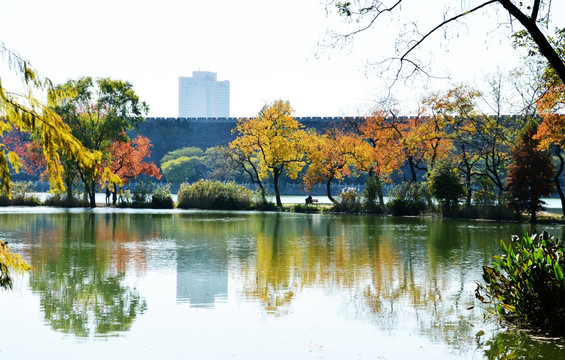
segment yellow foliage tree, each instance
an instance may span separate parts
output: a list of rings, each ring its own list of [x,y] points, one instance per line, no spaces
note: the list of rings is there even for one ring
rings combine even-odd
[[[13,282],[11,274],[13,272],[17,273],[21,273],[29,271],[31,267],[17,254],[11,252],[9,248],[6,243],[0,240],[0,288],[11,289],[13,285]]]
[[[272,175],[277,206],[282,206],[278,184],[281,175],[285,172],[291,179],[295,179],[305,165],[307,134],[302,125],[292,117],[293,110],[288,101],[278,100],[264,106],[256,118],[248,119],[240,119],[234,132],[238,134],[237,138],[230,144],[230,148],[239,150],[246,156],[255,153],[259,159],[258,169],[260,180]]]
[[[98,171],[101,160],[101,153],[88,151],[71,133],[70,129],[50,107],[61,94],[55,90],[50,80],[39,75],[36,70],[32,68],[29,62],[7,48],[4,44],[0,41],[0,55],[4,60],[10,70],[14,72],[20,80],[21,88],[16,91],[10,91],[2,86],[2,82],[0,77],[0,192],[11,197],[11,184],[10,167],[17,172],[21,165],[20,158],[3,143],[4,135],[16,130],[23,132],[36,134],[40,140],[42,151],[51,188],[58,191],[63,191],[64,187],[62,179],[63,169],[60,159],[60,155],[73,159],[84,168]],[[29,265],[17,255],[12,253],[6,245],[0,241],[0,287],[11,288],[12,281],[10,274],[11,270],[18,272],[30,270]],[[47,103],[37,100],[36,93],[42,93],[47,95]]]
[[[1,140],[4,135],[14,130],[30,133],[35,132],[41,141],[42,150],[46,163],[46,168],[51,188],[58,191],[63,191],[64,187],[62,179],[63,168],[60,159],[61,155],[73,159],[88,169],[98,169],[101,159],[101,153],[88,151],[71,133],[70,129],[54,111],[49,107],[61,94],[53,86],[49,79],[42,77],[30,66],[29,62],[8,49],[0,41],[0,54],[14,73],[19,76],[22,85],[20,91],[9,91],[2,86],[0,77],[0,191],[10,196],[11,183],[10,166],[17,172],[21,164],[20,160],[17,155],[5,146]],[[36,99],[36,93],[47,93],[47,104]]]
[[[350,137],[337,128],[331,128],[323,135],[312,134],[308,143],[308,156],[310,163],[304,179],[305,186],[310,191],[315,184],[321,183],[325,183],[327,196],[334,204],[336,201],[331,194],[331,182],[335,179],[340,180],[350,174],[350,166],[352,162],[353,143],[351,142]]]

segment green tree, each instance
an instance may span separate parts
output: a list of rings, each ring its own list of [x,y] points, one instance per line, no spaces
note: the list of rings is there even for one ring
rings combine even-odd
[[[184,156],[185,157],[199,157],[203,155],[204,151],[201,149],[197,147],[185,147],[178,149],[168,152],[160,161],[161,165],[168,161],[176,159]]]
[[[555,171],[550,153],[539,150],[540,140],[535,138],[538,128],[536,121],[530,120],[522,131],[519,136],[518,142],[512,151],[512,162],[509,167],[507,183],[511,197],[511,202],[518,213],[525,211],[530,215],[531,222],[535,222],[537,212],[543,209],[541,197],[552,195],[554,188],[553,178]]]
[[[179,184],[183,182],[194,182],[201,178],[201,169],[203,165],[200,157],[192,157],[182,156],[180,157],[163,163],[161,167],[163,173],[169,182]]]
[[[129,142],[125,131],[134,129],[145,120],[144,116],[148,110],[147,104],[141,101],[134,91],[131,83],[102,77],[94,81],[91,77],[83,77],[77,80],[69,80],[64,84],[57,86],[57,90],[62,92],[66,95],[55,103],[54,109],[71,129],[73,135],[81,141],[88,149],[102,153],[106,164],[111,164],[111,154],[110,149],[113,141]],[[66,164],[71,169],[75,169],[79,175],[89,199],[91,208],[96,206],[95,199],[96,186],[107,181],[114,183],[121,183],[119,177],[112,174],[108,168],[101,172],[99,168],[85,167],[80,163],[72,160]]]
[[[460,200],[465,194],[463,185],[461,183],[459,176],[449,163],[439,163],[429,174],[428,184],[431,194],[437,199],[441,206],[444,215],[451,215],[456,209]]]

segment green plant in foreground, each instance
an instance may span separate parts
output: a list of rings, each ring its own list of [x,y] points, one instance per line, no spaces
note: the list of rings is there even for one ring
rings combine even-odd
[[[495,256],[492,266],[483,266],[483,279],[487,285],[479,284],[475,294],[476,298],[483,303],[493,303],[501,317],[508,322],[523,328],[533,329],[556,334],[565,334],[565,313],[564,270],[565,260],[563,256],[565,249],[564,244],[544,231],[542,234],[525,235],[522,239],[514,235],[510,244],[506,245],[501,239],[500,246],[504,254]]]

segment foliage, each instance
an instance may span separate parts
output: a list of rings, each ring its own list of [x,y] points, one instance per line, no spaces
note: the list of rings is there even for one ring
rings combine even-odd
[[[154,184],[152,182],[144,181],[138,181],[135,189],[132,194],[132,200],[131,207],[137,208],[141,208],[148,207],[149,200],[154,188]]]
[[[135,179],[142,174],[149,176],[153,176],[158,180],[162,179],[159,173],[159,168],[152,162],[145,162],[144,159],[149,158],[151,154],[150,147],[152,146],[149,138],[139,135],[130,141],[124,141],[118,140],[113,142],[110,149],[111,157],[111,164],[110,169],[115,175],[119,176],[124,184],[128,184],[131,179]]]
[[[202,167],[202,162],[200,158],[183,156],[164,162],[161,166],[163,173],[168,181],[172,183],[179,184],[183,182],[193,182],[201,178],[202,172],[198,170]]]
[[[70,127],[73,135],[77,137],[88,149],[102,153],[105,164],[112,164],[111,146],[114,141],[129,142],[125,131],[135,129],[144,119],[144,115],[148,112],[148,107],[134,92],[132,84],[123,81],[101,78],[95,81],[90,77],[83,77],[77,80],[70,80],[63,84],[57,86],[57,90],[62,92],[66,95],[54,104],[54,109]],[[111,172],[109,168],[94,167],[86,168],[74,162],[70,161],[65,163],[70,174],[72,169],[77,172],[89,197],[91,208],[96,206],[95,198],[96,186],[107,182],[114,184],[121,184],[120,178]]]
[[[332,210],[338,212],[359,213],[361,210],[361,205],[359,201],[359,195],[357,189],[351,187],[347,187],[342,189],[342,190],[338,196],[338,202],[333,205]]]
[[[464,188],[456,171],[447,163],[442,163],[435,167],[433,171],[430,174],[428,180],[428,187],[431,195],[435,197],[441,205],[443,215],[452,215],[457,209],[460,200],[464,195]]]
[[[181,185],[178,194],[178,202],[177,207],[187,209],[191,208],[204,209],[227,210],[239,210],[250,209],[253,205],[253,192],[246,188],[233,182],[227,183],[215,181],[200,180],[192,184],[185,183]]]
[[[365,212],[372,213],[382,213],[384,209],[377,205],[378,196],[381,191],[382,193],[382,185],[377,179],[373,177],[369,177],[365,185],[363,192],[363,204]]]
[[[22,90],[10,91],[0,84],[0,138],[13,131],[18,131],[24,133],[34,133],[40,143],[41,152],[45,160],[45,165],[51,187],[61,192],[64,188],[62,177],[64,171],[60,161],[61,154],[79,164],[86,169],[96,169],[101,160],[101,154],[87,149],[81,143],[71,132],[70,128],[63,122],[60,116],[51,109],[49,105],[60,98],[63,94],[54,88],[50,80],[39,75],[37,71],[31,67],[30,63],[8,49],[0,41],[0,54],[7,63],[8,67],[20,78]],[[18,155],[1,142],[0,147],[0,191],[11,197],[11,179],[9,167],[18,172],[22,164]],[[47,94],[48,104],[44,104],[35,97],[39,93]]]
[[[173,160],[177,159],[181,157],[186,157],[190,158],[195,157],[200,157],[204,154],[203,150],[197,147],[182,147],[184,148],[177,149],[169,152],[160,160],[160,164],[162,165],[167,162]]]
[[[13,273],[20,274],[31,270],[31,268],[18,254],[12,253],[6,242],[0,240],[0,288],[5,289],[12,289],[13,283],[13,279],[12,277]]]
[[[35,196],[31,194],[33,191],[33,185],[31,181],[27,182],[13,182],[11,190],[12,195],[10,199],[5,193],[0,196],[0,206],[36,206],[40,205],[39,199]]]
[[[514,235],[510,244],[506,245],[501,239],[500,244],[503,254],[494,256],[494,261],[490,266],[483,266],[483,278],[485,285],[479,284],[476,293],[476,298],[480,301],[486,303],[493,303],[501,317],[509,322],[521,327],[563,335],[565,330],[565,296],[564,269],[565,263],[563,242],[544,231],[540,234],[526,235],[520,240],[518,236]]]
[[[252,119],[240,119],[234,132],[238,134],[237,138],[230,144],[230,148],[235,149],[246,158],[258,157],[259,161],[257,168],[259,180],[265,179],[268,175],[272,175],[277,207],[282,207],[279,188],[279,179],[284,171],[289,178],[295,179],[305,165],[306,155],[306,145],[308,141],[307,133],[302,129],[303,125],[296,121],[292,115],[293,110],[288,101],[278,100],[264,106],[256,118]]]
[[[341,180],[346,176],[350,175],[350,167],[352,160],[351,156],[352,144],[349,136],[345,134],[338,128],[334,127],[327,130],[326,133],[321,135],[313,133],[311,134],[307,149],[309,164],[305,175],[303,179],[307,192],[310,192],[314,185],[321,183],[325,184],[328,198],[334,203],[336,202],[331,193],[331,183],[334,179]]]
[[[156,187],[151,196],[151,207],[158,209],[170,209],[174,208],[174,204],[171,192],[170,190],[171,184],[167,184],[163,185],[160,185]]]
[[[317,206],[308,205],[302,204],[296,204],[292,206],[290,210],[293,212],[300,213],[316,213],[321,212],[321,208]]]
[[[393,216],[417,215],[426,210],[426,200],[428,196],[425,186],[415,182],[403,182],[393,188],[389,194],[391,200],[387,203],[387,207]]]
[[[513,150],[512,157],[513,161],[509,168],[507,183],[512,197],[511,202],[518,213],[525,211],[529,214],[532,222],[536,221],[536,213],[543,209],[541,197],[551,195],[554,188],[553,180],[554,174],[554,166],[550,154],[546,152],[543,152],[538,149],[540,141],[533,137],[537,132],[537,125],[534,121],[530,121],[523,130],[520,135],[519,140]]]

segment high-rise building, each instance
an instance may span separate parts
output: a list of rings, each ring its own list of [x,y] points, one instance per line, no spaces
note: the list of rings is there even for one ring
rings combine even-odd
[[[197,71],[192,71],[192,77],[179,77],[179,117],[199,118],[220,117],[229,117],[230,97],[230,84],[228,80],[222,81],[217,81],[217,74],[213,72]]]

